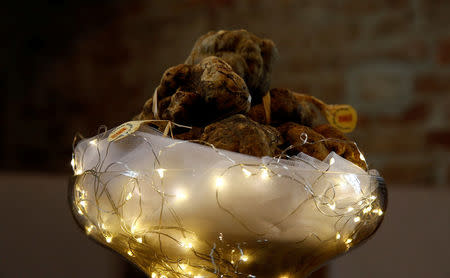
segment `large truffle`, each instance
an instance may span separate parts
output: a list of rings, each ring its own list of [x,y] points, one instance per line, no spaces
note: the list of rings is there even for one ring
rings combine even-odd
[[[218,148],[241,153],[256,156],[275,156],[279,151],[277,147],[283,142],[278,131],[273,127],[262,125],[249,119],[245,115],[238,114],[218,122],[206,126],[200,140],[210,143]]]
[[[302,152],[309,155],[321,160],[325,159],[329,152],[325,145],[323,141],[325,138],[320,134],[315,131],[311,128],[297,124],[298,123],[288,122],[278,127],[278,129],[288,144],[293,146],[291,154],[296,154]]]
[[[270,102],[271,120],[271,124],[277,125],[291,121],[307,126],[312,126],[313,119],[317,116],[312,107],[311,103],[299,100],[294,96],[294,92],[288,89],[283,89],[275,88],[270,90]],[[266,123],[266,117],[263,104],[256,104],[258,105],[252,106],[248,114],[251,119],[261,123]]]
[[[156,90],[158,98],[158,117],[162,119],[174,121],[174,122],[192,125],[200,125],[238,113],[246,113],[250,108],[251,98],[244,80],[232,70],[232,69],[226,62],[219,58],[211,56],[204,59],[195,65],[178,65],[170,68],[164,73],[160,83]],[[139,116],[142,120],[157,117],[151,113],[153,101],[148,100],[144,106],[143,110]]]
[[[185,63],[190,65],[194,65],[198,63],[206,57],[213,56],[220,57],[230,65],[236,73],[244,79],[255,101],[259,102],[263,95],[268,91],[270,84],[272,65],[278,54],[275,44],[272,40],[260,38],[253,34],[245,30],[236,30],[228,31],[222,30],[220,31],[212,31],[200,37],[196,42],[190,54]]]
[[[325,145],[329,151],[333,151],[339,155],[354,163],[359,166],[365,170],[367,170],[367,165],[365,161],[361,159],[361,154],[354,142],[349,140],[344,134],[344,133],[329,124],[325,124],[317,126],[314,130],[322,135],[326,138]]]

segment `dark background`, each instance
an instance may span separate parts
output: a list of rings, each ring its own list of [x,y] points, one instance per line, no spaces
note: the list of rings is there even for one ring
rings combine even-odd
[[[0,248],[6,250],[0,257],[0,277],[27,277],[33,274],[22,269],[27,260],[42,269],[42,277],[61,277],[58,270],[70,272],[75,277],[81,277],[85,267],[89,277],[138,277],[124,262],[88,241],[76,228],[69,214],[65,199],[66,180],[70,173],[71,144],[76,131],[88,137],[94,135],[101,124],[113,127],[132,118],[151,95],[165,69],[184,61],[198,37],[209,30],[244,28],[260,36],[270,38],[277,44],[281,56],[274,67],[272,87],[284,87],[316,96],[329,103],[347,103],[353,105],[359,112],[358,128],[351,135],[358,143],[372,168],[378,169],[385,178],[392,193],[390,215],[388,210],[386,222],[372,242],[331,265],[316,277],[352,277],[369,277],[347,262],[375,261],[375,253],[386,256],[380,248],[388,248],[395,258],[376,266],[364,265],[380,270],[384,277],[421,277],[422,270],[434,277],[448,277],[449,267],[438,260],[427,265],[429,246],[438,246],[433,255],[437,258],[449,257],[448,249],[450,173],[450,1],[440,0],[333,0],[329,1],[259,0],[73,1],[6,1],[1,4],[0,15],[1,40],[0,109],[1,113],[0,160],[1,211],[5,214],[2,228],[17,225],[16,229],[2,229]],[[18,237],[29,238],[29,233],[23,234],[17,230],[34,232],[34,238],[22,242]],[[436,240],[426,246],[416,245],[419,240]],[[405,262],[413,266],[414,272],[403,269]],[[413,233],[416,239],[403,236]],[[67,246],[62,251],[54,246]],[[409,252],[409,246],[418,246]],[[46,215],[37,213],[40,208]],[[20,275],[11,275],[19,270]]]

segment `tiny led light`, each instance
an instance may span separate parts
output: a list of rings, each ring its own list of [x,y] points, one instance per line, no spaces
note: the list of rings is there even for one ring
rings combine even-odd
[[[164,176],[165,169],[164,169],[158,168],[160,169],[156,169],[156,170],[158,173],[160,177],[161,178],[165,177]]]
[[[341,237],[340,233],[337,233],[336,235],[336,239],[339,240]]]
[[[131,199],[132,197],[132,193],[131,192],[127,194],[129,195],[126,196],[126,199],[127,201]]]
[[[91,226],[89,226],[86,228],[86,232],[89,234],[93,229],[94,228],[91,224]]]
[[[331,210],[335,210],[336,206],[336,204],[334,203],[332,204],[328,204],[328,205]]]
[[[243,254],[240,258],[240,260],[244,261],[244,262],[248,261],[248,256],[244,255]]]
[[[111,237],[113,236],[106,236],[105,238],[106,242],[111,243],[113,238]]]
[[[133,253],[130,249],[129,251],[128,249],[127,254],[132,257],[133,256],[135,255]]]
[[[181,241],[180,246],[185,248],[187,249],[191,249],[193,246],[193,244],[189,242],[182,242]]]
[[[247,177],[247,178],[251,176],[253,174],[251,172],[244,168],[242,168],[242,172],[243,172],[245,177]]]
[[[138,237],[137,239],[136,237],[136,241],[140,243],[144,242],[143,241],[142,237]]]
[[[73,169],[75,168],[75,162],[74,158],[72,158],[70,163]]]
[[[264,179],[264,180],[269,178],[269,174],[267,169],[262,169],[261,174],[261,178]]]
[[[152,278],[156,278],[157,276],[157,274],[153,272],[151,275]]]
[[[84,208],[88,207],[87,206],[87,201],[83,200],[84,201],[80,201],[79,204]]]
[[[83,213],[81,209],[79,207],[78,209],[78,214],[83,215]]]
[[[217,177],[215,183],[216,187],[221,187],[223,186],[225,182],[223,177]]]
[[[344,242],[347,244],[351,243],[353,241],[351,240],[353,239],[349,238]]]
[[[185,191],[179,190],[178,189],[175,195],[177,200],[182,200],[187,199],[187,197],[186,193],[183,192]]]
[[[380,209],[378,212],[378,214],[379,216],[383,215],[383,211]]]
[[[355,223],[360,222],[361,218],[358,216],[354,218],[354,221]]]

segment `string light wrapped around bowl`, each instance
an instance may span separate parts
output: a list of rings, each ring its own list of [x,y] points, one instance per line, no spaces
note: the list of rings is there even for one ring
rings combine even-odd
[[[218,149],[206,143],[184,141],[165,137],[157,131],[147,127],[133,127],[127,135],[110,140],[117,130],[101,132],[97,137],[81,140],[75,147],[72,162],[75,175],[69,191],[70,200],[76,220],[89,237],[117,252],[135,264],[150,277],[290,277],[304,277],[325,262],[365,240],[376,230],[382,219],[386,204],[386,193],[383,180],[375,170],[365,171],[347,160],[332,152],[322,161],[301,153],[290,157],[256,157]]]

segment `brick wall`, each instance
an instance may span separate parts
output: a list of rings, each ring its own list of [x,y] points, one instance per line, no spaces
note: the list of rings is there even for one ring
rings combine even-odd
[[[431,189],[450,185],[450,18],[450,2],[443,0],[258,0],[185,0],[141,1],[105,1],[94,4],[79,4],[74,0],[65,6],[54,1],[44,4],[35,3],[25,10],[16,3],[12,13],[2,11],[3,28],[7,35],[6,47],[0,51],[0,56],[6,63],[0,78],[1,101],[1,118],[4,134],[0,139],[1,170],[22,170],[68,171],[72,138],[77,130],[87,136],[94,135],[99,125],[104,124],[111,127],[129,119],[138,112],[146,99],[150,96],[166,68],[183,62],[197,37],[212,29],[244,28],[259,35],[273,39],[279,49],[280,57],[274,69],[272,87],[285,87],[316,96],[329,103],[349,103],[359,111],[359,124],[353,136],[365,154],[371,167],[379,170],[391,186],[425,186]]]

